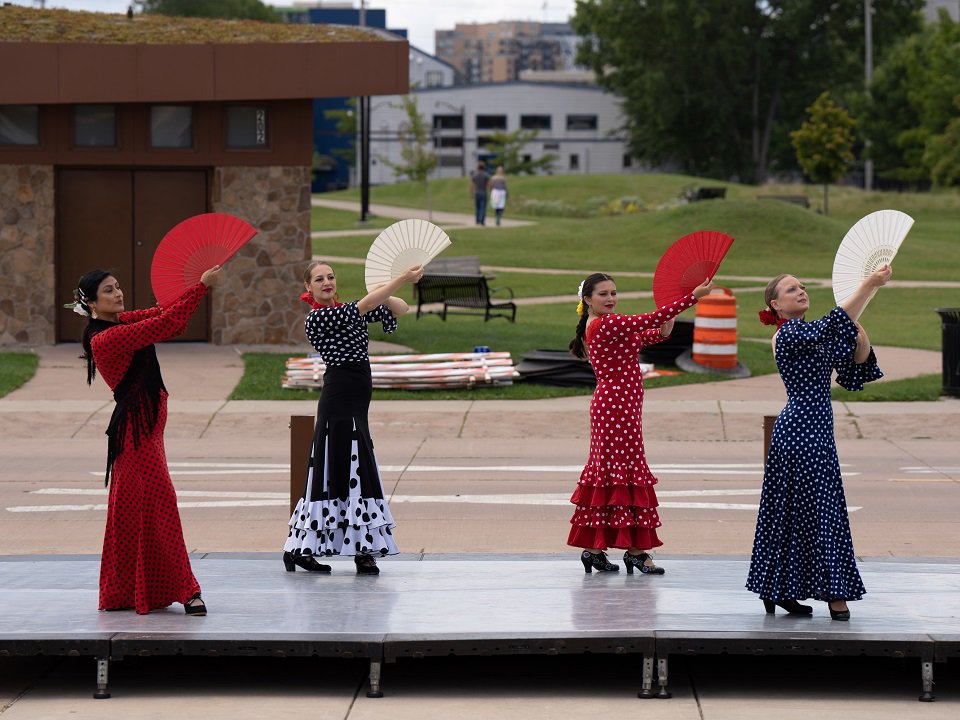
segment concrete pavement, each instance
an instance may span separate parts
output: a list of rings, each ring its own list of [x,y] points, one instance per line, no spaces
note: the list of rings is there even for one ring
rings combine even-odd
[[[626,656],[407,660],[389,668],[385,699],[364,698],[366,664],[362,661],[178,658],[132,658],[113,666],[114,699],[92,701],[93,667],[89,658],[0,658],[0,715],[16,720],[48,718],[260,718],[281,712],[357,720],[388,715],[394,718],[528,719],[597,715],[706,720],[766,718],[955,718],[960,707],[960,664],[937,665],[937,704],[917,704],[916,664],[876,659],[812,658],[688,658],[671,663],[671,701],[638,701],[639,662]],[[564,544],[570,512],[567,500],[587,451],[589,396],[532,401],[377,401],[371,407],[372,429],[404,552],[570,553]],[[315,400],[256,402],[226,400],[243,369],[237,348],[172,343],[159,348],[165,380],[172,393],[166,445],[178,491],[188,547],[194,552],[277,552],[286,533],[290,415],[314,415]],[[102,381],[87,389],[76,345],[41,349],[40,371],[26,386],[0,400],[0,555],[55,559],[57,553],[96,555],[102,539],[104,435],[113,402]],[[664,545],[657,561],[666,566],[678,554],[743,555],[749,553],[762,470],[762,417],[782,408],[782,387],[775,376],[648,390],[644,410],[647,455],[659,478]],[[836,428],[856,546],[862,555],[900,558],[960,556],[960,526],[955,519],[960,490],[960,401],[943,400],[929,403],[835,403]],[[880,348],[877,353],[889,379],[939,371],[939,353]],[[569,572],[582,572],[571,555]]]

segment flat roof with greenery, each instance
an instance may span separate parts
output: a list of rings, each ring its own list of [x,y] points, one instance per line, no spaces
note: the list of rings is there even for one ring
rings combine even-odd
[[[0,7],[0,42],[126,44],[197,44],[294,43],[363,42],[386,40],[384,36],[374,31],[357,27],[333,25],[270,23],[248,20],[232,20],[176,17],[138,13],[129,18],[125,15],[52,9],[44,10],[9,5]]]

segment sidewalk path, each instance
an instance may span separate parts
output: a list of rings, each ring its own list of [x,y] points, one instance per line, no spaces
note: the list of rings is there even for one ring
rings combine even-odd
[[[370,204],[370,213],[376,216],[401,219],[419,219],[428,220],[445,229],[481,229],[476,225],[474,216],[466,214],[441,211],[435,211],[431,213],[424,209],[375,204]],[[359,213],[360,207],[358,202],[325,199],[314,197],[311,201],[312,206],[351,211]],[[380,228],[337,231],[323,231],[311,233],[311,237],[322,238],[342,236],[375,235],[380,232]],[[506,217],[501,220],[501,226],[511,228],[534,225],[534,222],[511,219]],[[489,223],[484,229],[494,227],[492,219],[488,216]]]

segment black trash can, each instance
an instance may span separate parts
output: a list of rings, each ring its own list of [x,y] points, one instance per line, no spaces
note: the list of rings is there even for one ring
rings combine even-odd
[[[935,311],[940,315],[942,326],[942,357],[943,363],[942,394],[956,397],[960,397],[960,308],[939,308]]]

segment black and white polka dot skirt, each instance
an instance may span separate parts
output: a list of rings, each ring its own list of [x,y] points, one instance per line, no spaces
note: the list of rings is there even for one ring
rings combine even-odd
[[[306,555],[389,555],[399,553],[392,532],[395,525],[384,495],[367,420],[367,415],[372,389],[369,362],[327,368],[324,378],[304,495],[300,500],[289,522],[290,531],[283,550]]]

